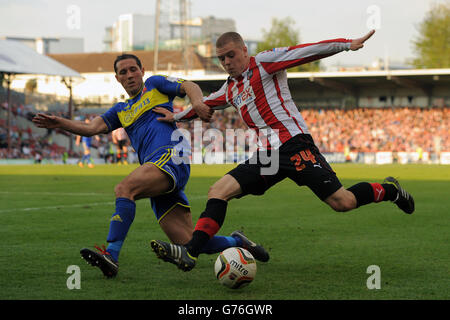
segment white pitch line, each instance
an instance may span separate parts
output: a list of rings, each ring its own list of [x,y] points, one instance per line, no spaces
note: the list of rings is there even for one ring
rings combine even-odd
[[[51,206],[41,207],[21,208],[16,208],[12,209],[0,210],[0,213],[12,212],[17,211],[26,211],[43,210],[54,209],[71,208],[82,207],[95,206],[108,205],[112,205],[116,202],[103,202],[99,203],[89,203],[70,205],[65,205]]]
[[[109,195],[113,195],[113,193],[68,193],[48,192],[25,192],[19,191],[15,192],[9,191],[0,191],[0,194],[7,194],[5,195],[11,194],[30,195],[45,195],[64,196],[94,196]]]
[[[99,203],[87,203],[71,205],[63,205],[51,206],[39,207],[23,208],[19,208],[0,210],[0,214],[3,213],[18,211],[28,211],[53,209],[70,208],[83,207],[88,206],[92,206],[111,205],[116,203],[114,202],[101,202]],[[198,195],[196,196],[189,197],[187,198],[191,200],[206,199],[206,195]],[[64,195],[64,193],[54,193],[40,192],[42,193],[29,192],[29,194],[43,194],[60,195]],[[84,195],[80,193],[72,194],[68,193],[67,195]],[[85,195],[98,195],[100,194],[96,194],[89,193]],[[4,194],[9,193],[7,192],[0,192],[0,194]],[[24,193],[20,193],[23,194],[27,194],[26,192]]]

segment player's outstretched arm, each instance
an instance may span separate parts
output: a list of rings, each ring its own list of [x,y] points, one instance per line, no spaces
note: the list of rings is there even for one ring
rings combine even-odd
[[[195,83],[191,81],[184,81],[181,86],[181,92],[187,94],[189,98],[193,108],[197,114],[203,121],[208,122],[211,120],[212,115],[214,111],[207,105],[203,101],[203,94],[200,87]]]
[[[261,65],[267,73],[272,74],[293,67],[331,56],[340,52],[349,50],[356,51],[363,47],[365,41],[366,41],[376,32],[372,29],[369,33],[362,37],[357,39],[346,39],[342,38],[326,40],[314,43],[299,44],[295,46],[280,48],[264,51],[256,55],[255,58]]]
[[[88,123],[86,123],[83,121],[72,120],[56,116],[39,113],[31,120],[35,125],[40,128],[58,128],[70,132],[74,134],[85,136],[91,136],[102,133],[108,133],[108,128],[106,124],[102,118],[98,116]]]
[[[355,51],[360,49],[363,48],[364,44],[364,42],[368,40],[375,32],[375,30],[372,30],[364,36],[360,38],[352,40],[350,47],[350,50]]]

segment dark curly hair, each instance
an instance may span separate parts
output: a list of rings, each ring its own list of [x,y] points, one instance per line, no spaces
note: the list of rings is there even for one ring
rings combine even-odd
[[[114,70],[117,75],[117,63],[122,60],[129,59],[134,59],[141,70],[142,68],[142,64],[138,57],[132,54],[123,54],[118,56],[114,62]]]

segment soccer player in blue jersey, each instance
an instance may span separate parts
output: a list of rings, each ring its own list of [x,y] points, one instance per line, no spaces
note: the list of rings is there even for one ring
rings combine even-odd
[[[118,271],[118,258],[124,241],[135,216],[136,206],[134,201],[145,198],[150,198],[153,210],[162,229],[173,244],[186,244],[192,236],[193,226],[189,203],[184,190],[190,174],[190,165],[186,162],[176,160],[177,156],[182,157],[185,150],[177,150],[181,141],[172,141],[172,134],[177,128],[175,124],[156,120],[160,115],[152,110],[156,106],[164,107],[173,112],[172,102],[176,96],[188,96],[192,105],[203,120],[209,121],[212,114],[209,107],[203,104],[203,95],[199,86],[190,81],[158,75],[150,77],[143,82],[144,70],[138,57],[129,54],[119,55],[114,63],[115,77],[129,95],[129,100],[118,103],[106,112],[87,123],[39,113],[32,119],[36,126],[44,128],[58,128],[83,136],[91,136],[102,133],[108,133],[120,127],[125,129],[138,156],[141,165],[115,186],[116,207],[111,219],[107,238],[108,246],[96,247],[98,251],[85,248],[80,251],[83,258],[92,265],[100,268],[106,277],[115,277]],[[215,236],[204,246],[202,252],[207,253],[216,253],[233,246],[246,247],[258,260],[267,261],[270,257],[263,247],[252,242],[239,231],[235,231],[229,236]]]
[[[81,159],[79,160],[78,164],[80,167],[84,167],[84,165],[86,162],[89,168],[93,168],[94,166],[91,154],[92,138],[93,137],[77,136],[76,139],[76,145],[79,146],[81,141],[81,143],[83,148],[83,155]],[[89,118],[85,118],[84,122],[88,123],[90,122]],[[99,141],[98,135],[94,137]]]

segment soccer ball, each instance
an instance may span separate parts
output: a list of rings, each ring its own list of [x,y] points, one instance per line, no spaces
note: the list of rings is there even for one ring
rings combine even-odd
[[[257,267],[255,259],[250,252],[243,248],[235,247],[227,249],[220,253],[216,260],[214,268],[216,277],[220,283],[229,288],[236,289],[244,287],[252,282],[256,274]]]

